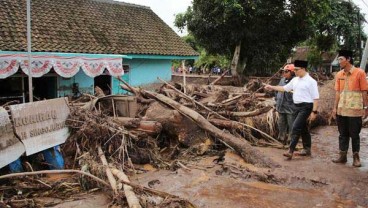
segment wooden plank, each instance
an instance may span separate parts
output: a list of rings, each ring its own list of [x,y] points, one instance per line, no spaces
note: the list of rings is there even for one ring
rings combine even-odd
[[[13,127],[9,118],[9,116],[7,112],[4,108],[0,107],[0,168],[1,168],[18,159],[25,151],[24,145],[23,145],[15,135],[13,129]]]
[[[60,144],[64,143],[69,135],[69,131],[65,124],[67,118],[70,112],[70,110],[67,104],[67,98],[56,98],[58,99],[53,99],[10,106],[11,113],[14,127],[15,127],[15,132],[22,141],[25,147],[26,153],[28,156],[38,152]]]

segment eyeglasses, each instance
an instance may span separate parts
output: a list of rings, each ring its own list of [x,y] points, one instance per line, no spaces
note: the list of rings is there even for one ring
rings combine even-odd
[[[283,70],[283,73],[289,73],[291,71],[289,70]]]

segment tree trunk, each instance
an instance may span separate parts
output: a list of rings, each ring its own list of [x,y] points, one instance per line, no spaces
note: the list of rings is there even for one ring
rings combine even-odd
[[[209,132],[214,136],[218,138],[225,143],[233,148],[237,152],[240,154],[245,161],[255,165],[257,164],[263,167],[273,167],[278,166],[266,156],[265,156],[259,151],[251,146],[247,141],[241,138],[238,138],[231,134],[223,131],[219,129],[213,125],[201,115],[195,111],[186,107],[167,97],[163,95],[152,92],[142,91],[142,93],[149,97],[154,98],[170,106],[178,111],[187,117],[192,119],[203,129]]]

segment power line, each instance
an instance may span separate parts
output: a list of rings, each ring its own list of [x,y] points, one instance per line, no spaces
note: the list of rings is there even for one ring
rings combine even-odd
[[[361,0],[367,8],[368,8],[368,4],[363,0]]]

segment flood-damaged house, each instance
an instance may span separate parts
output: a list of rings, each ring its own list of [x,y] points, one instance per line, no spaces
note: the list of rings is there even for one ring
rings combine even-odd
[[[32,0],[31,9],[32,58],[31,64],[34,100],[41,99],[48,99],[67,96],[76,96],[81,93],[94,93],[94,87],[98,86],[108,94],[119,94],[124,91],[120,89],[117,75],[132,85],[137,86],[157,82],[157,76],[167,81],[171,79],[171,66],[172,60],[196,59],[199,55],[186,43],[148,7],[109,0]],[[1,0],[0,5],[0,102],[17,99],[21,102],[27,102],[28,96],[28,72],[26,0]]]

